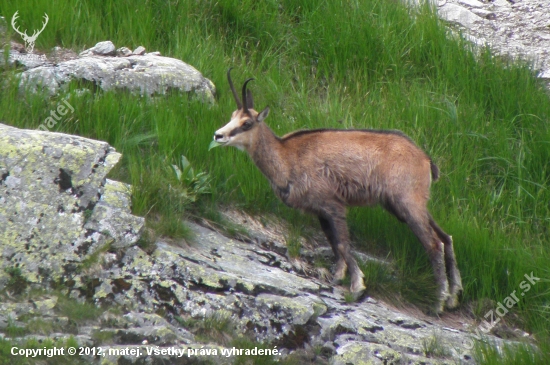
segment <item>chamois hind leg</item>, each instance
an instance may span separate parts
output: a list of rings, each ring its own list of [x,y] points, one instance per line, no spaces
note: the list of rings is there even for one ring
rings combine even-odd
[[[320,213],[319,216],[326,221],[328,229],[331,233],[326,237],[333,237],[337,252],[342,259],[349,270],[351,278],[351,282],[350,291],[358,297],[366,288],[363,281],[364,276],[352,254],[351,256],[349,236],[346,220],[346,210],[345,205],[341,207],[335,207],[332,209],[329,208]],[[339,268],[337,262],[337,275]]]
[[[430,224],[444,245],[446,272],[448,277],[450,289],[450,296],[447,300],[446,307],[450,309],[456,308],[458,305],[458,295],[462,292],[463,288],[462,287],[461,276],[457,265],[453,247],[452,237],[445,233],[430,216]]]
[[[340,284],[345,277],[347,266],[343,257],[338,252],[336,237],[334,236],[333,231],[330,226],[330,221],[321,216],[318,216],[319,221],[322,229],[328,240],[332,248],[336,261],[336,267],[334,271],[333,278],[333,284]]]
[[[432,227],[430,223],[430,217],[428,211],[424,209],[419,211],[414,210],[407,213],[405,221],[423,245],[429,257],[438,289],[436,306],[434,312],[439,313],[443,311],[445,303],[450,296],[449,291],[449,286],[446,272],[445,259],[445,246]]]

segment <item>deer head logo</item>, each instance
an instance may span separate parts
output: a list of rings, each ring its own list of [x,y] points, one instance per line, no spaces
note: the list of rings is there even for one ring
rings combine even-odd
[[[27,30],[23,32],[19,31],[18,27],[16,25],[16,21],[18,17],[18,11],[16,11],[12,18],[11,24],[14,30],[21,35],[25,43],[25,46],[27,53],[32,53],[34,49],[35,42],[39,34],[43,31],[47,24],[49,19],[45,12],[44,18],[44,22],[42,27],[39,31],[35,30],[31,36],[26,34]]]

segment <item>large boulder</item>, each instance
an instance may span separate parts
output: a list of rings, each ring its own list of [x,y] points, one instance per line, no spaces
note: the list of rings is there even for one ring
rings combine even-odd
[[[108,247],[128,247],[139,239],[143,225],[143,218],[132,216],[129,209],[129,185],[105,179],[110,169],[116,164],[121,155],[105,142],[65,134],[31,130],[24,130],[0,124],[0,290],[10,281],[10,270],[17,268],[26,281],[32,284],[52,284],[69,279],[78,265],[95,253]]]
[[[138,47],[133,53],[124,47],[115,52],[115,46],[109,41],[105,41],[74,56],[58,59],[55,55],[48,58],[43,55],[25,54],[15,49],[11,50],[7,59],[9,64],[21,64],[25,70],[20,75],[20,88],[32,92],[44,91],[51,95],[57,94],[72,81],[80,81],[84,87],[99,88],[105,91],[112,90],[125,90],[136,94],[149,96],[162,95],[174,91],[191,94],[206,102],[214,102],[215,88],[213,83],[192,66],[178,59],[161,56],[159,52],[145,53],[144,47]]]

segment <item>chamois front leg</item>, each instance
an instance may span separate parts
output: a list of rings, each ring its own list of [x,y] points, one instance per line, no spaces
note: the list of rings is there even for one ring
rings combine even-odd
[[[327,238],[332,248],[336,261],[336,265],[333,276],[333,284],[341,284],[341,283],[345,277],[347,266],[343,257],[338,252],[336,237],[334,236],[333,231],[330,226],[329,220],[321,216],[317,216],[320,222],[321,227]]]
[[[321,224],[333,249],[337,254],[337,265],[335,275],[336,280],[345,275],[345,266],[349,269],[351,280],[350,290],[357,297],[361,295],[366,288],[363,281],[364,276],[350,250],[349,237],[345,214],[345,207],[330,209],[331,211],[325,211],[319,214]]]

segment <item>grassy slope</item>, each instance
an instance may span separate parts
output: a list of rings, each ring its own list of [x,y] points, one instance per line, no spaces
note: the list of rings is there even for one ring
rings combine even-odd
[[[167,233],[178,235],[184,230],[176,222],[188,206],[177,199],[167,187],[173,174],[169,166],[185,154],[197,170],[207,171],[212,178],[212,196],[201,200],[203,208],[217,204],[236,204],[251,210],[272,211],[307,226],[315,221],[283,207],[270,191],[266,181],[243,153],[230,149],[206,150],[213,132],[227,121],[235,106],[225,80],[226,68],[235,65],[234,78],[237,83],[252,75],[256,80],[252,87],[259,110],[268,104],[272,110],[267,122],[279,135],[300,128],[364,128],[401,129],[431,155],[442,171],[441,180],[433,186],[432,213],[441,226],[452,235],[465,287],[464,303],[471,304],[480,317],[520,286],[527,272],[541,278],[512,310],[545,343],[550,337],[549,245],[550,209],[549,173],[550,149],[550,98],[527,68],[492,56],[488,50],[476,55],[461,40],[452,40],[440,22],[427,9],[415,14],[392,1],[233,1],[144,1],[140,7],[129,1],[57,1],[54,7],[49,1],[36,0],[18,4],[1,0],[0,13],[9,20],[18,9],[22,28],[38,28],[44,11],[51,17],[47,28],[38,38],[37,49],[49,49],[56,45],[82,50],[106,39],[131,48],[141,45],[190,63],[217,84],[218,104],[210,107],[174,95],[152,102],[126,95],[67,96],[75,109],[74,118],[57,129],[108,141],[124,154],[123,162],[113,175],[135,184],[134,213],[147,216]],[[407,227],[379,209],[351,209],[349,226],[359,247],[394,257],[399,275],[407,280],[398,290],[420,306],[429,296],[433,280],[423,250]],[[0,94],[0,119],[10,124],[30,128],[37,127],[59,101],[30,96],[23,100],[17,95],[13,83]],[[480,304],[485,297],[495,301],[487,307]],[[369,285],[377,286],[374,274]],[[9,81],[10,70],[1,77]]]

